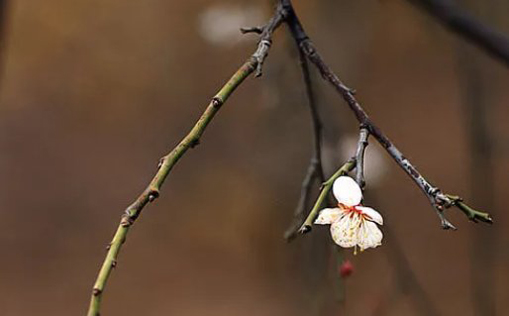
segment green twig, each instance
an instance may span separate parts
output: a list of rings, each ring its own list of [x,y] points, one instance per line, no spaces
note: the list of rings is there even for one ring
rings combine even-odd
[[[453,203],[449,206],[455,206],[459,208],[468,218],[470,220],[476,223],[479,221],[485,222],[486,223],[493,224],[493,220],[489,214],[484,212],[478,211],[472,208],[463,202],[462,198],[458,196],[455,196],[446,194],[446,195],[452,202]]]
[[[209,123],[224,103],[232,93],[256,68],[257,63],[254,58],[251,58],[243,64],[211,101],[206,109],[195,125],[186,137],[167,155],[163,157],[160,161],[157,172],[148,186],[138,198],[126,210],[123,216],[115,234],[108,248],[108,252],[101,268],[94,286],[89,309],[87,316],[98,316],[103,292],[109,276],[112,270],[116,265],[118,255],[130,228],[140,214],[145,205],[155,200],[159,195],[160,189],[164,181],[174,166],[187,150],[197,145],[201,136]]]
[[[337,178],[347,173],[355,168],[356,163],[354,158],[351,158],[340,168],[325,182],[323,183],[320,194],[315,203],[314,206],[299,230],[300,233],[307,233],[311,231],[313,223],[317,216],[320,209],[328,194],[331,189],[334,182]]]
[[[257,76],[261,74],[261,65],[266,57],[270,46],[272,33],[281,24],[285,17],[285,12],[281,6],[278,6],[274,15],[263,29],[256,51],[235,73],[221,89],[212,99],[204,112],[191,130],[174,149],[160,160],[157,172],[147,187],[143,192],[126,210],[122,217],[113,239],[108,247],[108,251],[94,285],[88,312],[86,316],[99,316],[101,303],[103,292],[109,277],[113,269],[117,263],[117,258],[128,232],[130,228],[139,216],[146,205],[159,197],[161,187],[171,170],[188,149],[192,148],[199,144],[200,139],[207,126],[224,103],[240,84],[251,74],[256,71]]]

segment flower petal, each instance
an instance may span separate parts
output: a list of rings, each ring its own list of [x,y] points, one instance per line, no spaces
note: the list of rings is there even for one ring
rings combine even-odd
[[[342,247],[347,248],[354,247],[358,242],[358,231],[360,224],[361,218],[356,214],[353,214],[344,216],[339,220],[335,222],[331,225],[331,235],[335,243]]]
[[[372,221],[380,225],[383,225],[383,219],[380,213],[379,213],[375,210],[373,208],[361,206],[357,206],[356,208],[369,217],[368,220]]]
[[[333,223],[340,218],[343,213],[339,208],[327,208],[322,210],[321,210],[317,218],[314,223],[315,224],[320,224],[324,225],[327,224],[331,224]]]
[[[333,193],[339,203],[348,206],[356,206],[361,202],[362,198],[362,193],[361,189],[357,183],[351,177],[345,176],[341,176],[336,179],[333,185]]]
[[[368,248],[374,248],[381,245],[381,240],[382,242],[383,235],[377,225],[373,222],[368,221],[364,221],[364,222],[358,232],[358,237],[357,235],[358,242],[359,248],[360,246],[361,251]]]

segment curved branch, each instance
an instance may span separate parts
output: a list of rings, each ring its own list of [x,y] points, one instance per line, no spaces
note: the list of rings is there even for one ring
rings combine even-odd
[[[300,63],[309,107],[312,121],[313,137],[313,154],[308,167],[306,175],[302,183],[300,199],[294,213],[294,218],[291,225],[284,234],[285,239],[289,241],[293,240],[297,235],[302,223],[311,192],[312,185],[315,179],[322,183],[326,180],[325,179],[322,163],[322,155],[321,151],[323,127],[316,103],[315,94],[313,88],[307,59],[303,52],[299,49],[298,50]]]
[[[126,239],[129,230],[141,213],[143,209],[149,202],[153,202],[160,194],[160,189],[171,170],[188,149],[192,148],[199,144],[200,138],[210,122],[228,98],[245,79],[256,70],[257,72],[261,72],[261,65],[268,53],[270,47],[271,37],[273,32],[281,23],[284,19],[285,13],[281,6],[278,6],[277,11],[264,28],[256,51],[236,72],[212,99],[202,115],[192,129],[172,151],[161,159],[159,163],[157,172],[147,187],[141,194],[126,210],[122,217],[113,239],[108,247],[108,252],[100,270],[93,288],[89,309],[87,315],[90,316],[99,316],[101,301],[106,284],[113,269],[117,264],[118,255]]]

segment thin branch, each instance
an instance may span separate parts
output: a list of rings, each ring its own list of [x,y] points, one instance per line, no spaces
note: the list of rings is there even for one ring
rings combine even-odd
[[[308,167],[306,175],[302,183],[301,187],[301,191],[298,203],[294,213],[292,222],[289,228],[284,232],[284,237],[287,242],[290,242],[297,237],[299,229],[301,226],[304,219],[306,209],[308,202],[310,198],[313,181],[316,179],[317,167],[316,160],[312,159]]]
[[[301,187],[301,193],[298,204],[294,213],[294,218],[291,225],[284,234],[285,239],[289,241],[293,240],[296,236],[304,218],[307,205],[310,198],[311,191],[314,180],[318,180],[322,184],[325,180],[322,164],[321,150],[322,138],[322,133],[323,129],[321,120],[319,115],[318,110],[307,59],[303,53],[299,48],[299,59],[306,90],[307,99],[312,121],[313,137],[313,154],[308,167],[307,172]]]
[[[365,185],[364,172],[364,160],[365,150],[369,143],[368,142],[369,132],[367,128],[361,125],[359,135],[359,139],[357,147],[356,156],[356,181],[363,190]]]
[[[161,186],[174,166],[187,151],[189,149],[199,144],[200,138],[208,125],[224,103],[240,84],[254,71],[261,72],[261,65],[268,53],[270,47],[271,37],[274,31],[281,23],[285,17],[285,13],[282,6],[278,6],[277,10],[269,22],[264,28],[256,51],[236,72],[213,98],[197,122],[191,130],[174,149],[160,160],[157,172],[147,187],[141,194],[126,210],[122,217],[113,239],[108,247],[108,251],[93,288],[89,309],[87,315],[90,316],[99,316],[100,312],[101,302],[106,284],[113,269],[117,264],[117,258],[129,230],[139,216],[146,205],[159,197]]]
[[[255,27],[242,27],[240,28],[240,32],[243,34],[254,33],[258,34],[262,34],[263,30],[263,27],[257,26],[253,26]]]
[[[358,121],[361,125],[368,129],[369,133],[381,144],[393,159],[407,174],[417,185],[426,196],[431,204],[434,208],[441,222],[442,229],[456,229],[445,217],[443,213],[444,209],[457,204],[443,193],[439,188],[435,187],[420,174],[415,167],[374,123],[369,117],[354,96],[354,91],[346,86],[329,67],[324,61],[305,32],[297,16],[294,11],[290,0],[282,0],[284,6],[288,14],[286,21],[295,40],[300,48],[314,65],[318,68],[323,78],[331,84],[347,103]]]
[[[410,3],[425,11],[432,17],[438,21],[451,31],[471,42],[492,56],[502,61],[507,66],[509,66],[509,38],[503,34],[490,28],[478,21],[472,16],[466,12],[455,6],[453,2],[446,0],[409,0]]]
[[[493,223],[493,221],[489,214],[484,212],[479,211],[472,208],[463,202],[462,198],[458,196],[448,195],[447,193],[447,197],[451,200],[453,204],[457,207],[466,215],[468,219],[476,223],[480,221],[491,224]]]
[[[323,203],[327,197],[329,192],[330,191],[335,180],[339,177],[346,174],[350,171],[354,169],[356,164],[355,158],[351,158],[340,168],[325,182],[324,182],[319,195],[312,209],[308,215],[306,219],[302,225],[299,230],[300,233],[307,233],[311,231],[313,223],[317,216],[319,211],[322,207]]]

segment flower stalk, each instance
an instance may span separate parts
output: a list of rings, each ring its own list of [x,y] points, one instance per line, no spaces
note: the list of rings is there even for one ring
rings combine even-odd
[[[334,173],[327,181],[323,183],[321,188],[320,193],[312,209],[308,215],[306,219],[299,230],[300,233],[307,233],[312,230],[312,226],[314,222],[317,217],[319,212],[331,189],[335,180],[341,176],[346,174],[354,169],[356,164],[355,158],[351,158]]]

